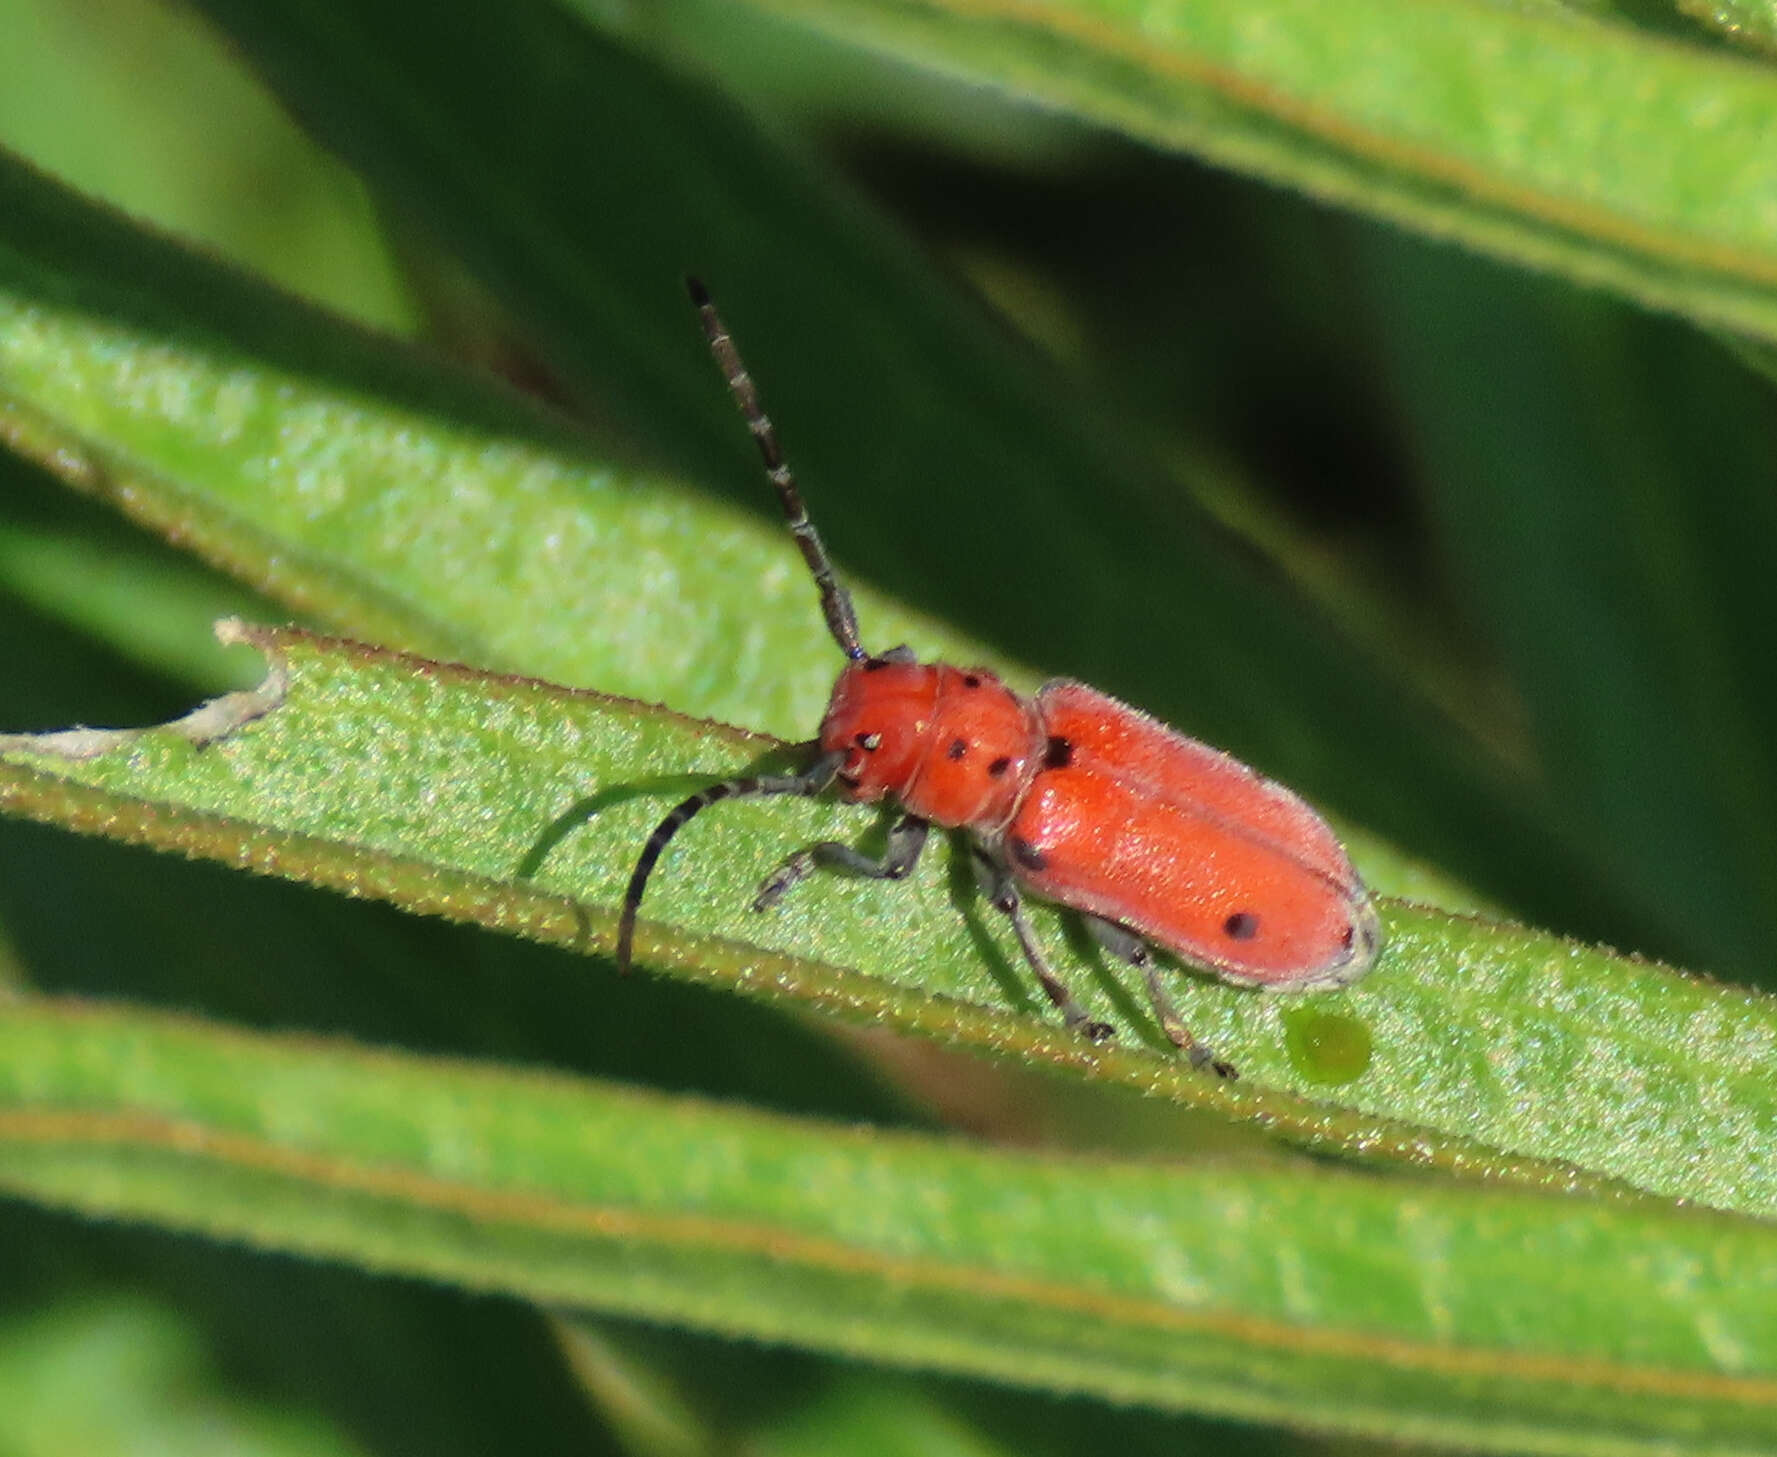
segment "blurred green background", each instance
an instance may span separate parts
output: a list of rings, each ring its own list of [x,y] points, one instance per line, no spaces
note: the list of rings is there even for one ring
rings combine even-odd
[[[961,493],[940,462],[876,455],[880,477],[816,513],[839,554],[881,587],[1037,669],[1096,681],[1251,754],[1342,814],[1537,924],[1768,987],[1777,937],[1774,416],[1769,382],[1725,339],[1609,296],[1492,261],[743,10],[678,6],[659,44],[700,54],[687,65],[906,231],[922,264],[977,307],[1150,491],[1125,509],[1151,527],[1117,574],[1077,583],[1072,562],[1025,549],[1048,498],[1001,479]],[[1001,1452],[1334,1450],[1304,1437],[859,1368],[611,1321],[576,1325],[509,1302],[77,1221],[9,1203],[0,1209],[0,1447],[9,1452]],[[157,1002],[241,1022],[574,1069],[846,1118],[975,1126],[1021,1140],[1141,1142],[1085,1096],[852,1041],[676,982],[613,979],[566,955],[10,821],[0,825],[0,973],[14,986]],[[75,187],[336,311],[534,391],[614,444],[763,515],[768,506],[731,432],[719,398],[681,434],[565,370],[441,231],[313,145],[196,12],[133,0],[0,0],[0,144]],[[288,616],[9,456],[0,460],[0,726],[149,723],[256,671],[210,646],[210,618]],[[1266,670],[1186,641],[1216,630],[1151,610],[1186,537],[1250,579],[1393,691],[1459,805],[1497,800],[1497,815],[1451,819],[1377,753],[1329,751],[1291,713],[1244,706]],[[823,413],[798,405],[791,451],[828,488],[863,426],[841,398]],[[844,355],[851,319],[764,320],[763,357],[814,341]],[[1700,48],[1715,42],[1646,6],[1635,20]],[[632,42],[652,24],[645,6],[614,12]]]

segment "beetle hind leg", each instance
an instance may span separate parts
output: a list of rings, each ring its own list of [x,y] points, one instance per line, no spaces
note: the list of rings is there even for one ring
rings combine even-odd
[[[1194,1068],[1209,1068],[1223,1079],[1235,1079],[1239,1074],[1232,1064],[1217,1058],[1212,1048],[1195,1037],[1177,1012],[1160,979],[1160,970],[1149,947],[1140,937],[1119,924],[1088,913],[1082,913],[1087,931],[1105,951],[1142,971],[1153,1011],[1165,1035],[1183,1053]]]
[[[819,866],[866,878],[894,880],[903,879],[912,871],[927,841],[929,822],[912,815],[903,815],[890,830],[884,855],[876,859],[838,841],[821,841],[806,847],[787,857],[761,884],[751,906],[756,913],[772,908],[789,890],[809,876]]]
[[[981,889],[994,906],[1009,918],[1023,954],[1047,997],[1062,1015],[1065,1025],[1096,1044],[1115,1036],[1115,1028],[1109,1023],[1093,1020],[1049,965],[1024,912],[1021,897],[1008,868],[977,847],[972,847],[971,858]]]

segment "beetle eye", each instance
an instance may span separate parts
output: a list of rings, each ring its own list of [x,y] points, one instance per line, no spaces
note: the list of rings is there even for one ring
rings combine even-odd
[[[873,751],[881,746],[883,735],[879,732],[858,733],[855,741],[860,748],[866,751]]]

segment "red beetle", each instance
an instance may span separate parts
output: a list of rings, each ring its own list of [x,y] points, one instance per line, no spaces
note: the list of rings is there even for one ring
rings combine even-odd
[[[877,860],[839,842],[819,842],[791,856],[762,884],[753,908],[764,911],[819,864],[869,878],[901,879],[912,871],[932,825],[966,831],[983,890],[1010,922],[1033,972],[1067,1024],[1096,1042],[1114,1030],[1091,1019],[1048,965],[1022,910],[1021,889],[1079,912],[1098,943],[1143,971],[1159,1025],[1194,1064],[1234,1076],[1181,1022],[1163,988],[1148,942],[1238,985],[1304,991],[1348,986],[1370,969],[1381,946],[1380,924],[1369,895],[1331,829],[1300,797],[1231,758],[1087,686],[1058,680],[1025,698],[988,671],[919,663],[904,646],[873,656],[860,645],[854,610],[811,523],[749,374],[702,284],[687,280],[712,352],[757,443],[793,534],[815,579],[828,628],[847,657],[822,721],[815,760],[801,774],[747,777],[715,784],[679,804],[648,838],[627,888],[619,927],[617,961],[628,970],[637,913],[648,878],[671,837],[705,806],[738,796],[818,795],[837,782],[845,799],[864,804],[892,798],[903,811]]]

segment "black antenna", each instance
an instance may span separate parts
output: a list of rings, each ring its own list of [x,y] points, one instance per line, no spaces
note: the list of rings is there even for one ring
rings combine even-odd
[[[848,592],[839,584],[821,538],[809,518],[790,468],[785,463],[775,428],[761,406],[758,391],[704,285],[693,276],[685,280],[691,298],[697,309],[711,352],[723,374],[733,398],[758,447],[768,475],[778,495],[788,525],[813,576],[819,592],[823,614],[831,634],[848,658],[859,661],[869,656],[860,644],[855,612]]]
[[[775,776],[748,776],[711,785],[681,802],[659,824],[644,845],[626,890],[618,927],[616,957],[620,971],[627,975],[632,961],[634,932],[645,888],[660,857],[669,842],[686,823],[708,806],[730,798],[782,795],[817,796],[832,783],[844,759],[844,752],[831,752],[820,756],[802,774]]]

